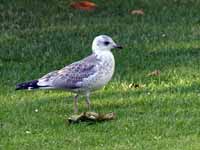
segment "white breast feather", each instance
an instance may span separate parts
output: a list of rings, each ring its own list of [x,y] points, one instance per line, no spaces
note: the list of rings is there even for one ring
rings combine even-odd
[[[100,62],[97,66],[97,73],[96,73],[83,81],[91,90],[95,90],[100,88],[108,83],[111,79],[113,75],[115,67],[115,62],[113,54],[109,51],[104,51],[106,52],[101,52],[97,54],[98,58],[100,61]]]

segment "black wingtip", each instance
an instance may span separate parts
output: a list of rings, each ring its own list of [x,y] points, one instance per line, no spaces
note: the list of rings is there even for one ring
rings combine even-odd
[[[39,88],[38,84],[37,86],[38,80],[31,80],[33,81],[25,82],[17,84],[15,90],[20,90],[31,89],[35,89]]]

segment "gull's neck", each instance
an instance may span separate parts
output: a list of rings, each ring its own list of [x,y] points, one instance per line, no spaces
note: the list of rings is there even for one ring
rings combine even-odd
[[[98,55],[108,55],[113,53],[109,50],[96,50],[92,52],[95,54]]]
[[[113,62],[114,65],[115,60],[113,55],[111,51],[109,50],[103,50],[99,51],[101,50],[97,51],[99,50],[93,52],[97,57],[99,60],[104,61],[108,61],[109,63]]]

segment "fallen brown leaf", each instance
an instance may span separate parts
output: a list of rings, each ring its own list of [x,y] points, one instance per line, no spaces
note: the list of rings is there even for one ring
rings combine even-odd
[[[144,15],[144,11],[141,9],[137,9],[139,10],[132,10],[131,13],[133,15]]]
[[[95,3],[88,1],[82,1],[78,2],[75,2],[70,4],[70,7],[75,9],[88,11],[95,10],[97,6]]]
[[[161,72],[159,71],[161,70],[154,70],[154,71],[149,73],[147,76],[159,76]]]
[[[71,124],[73,123],[88,122],[98,122],[107,121],[111,120],[116,119],[116,114],[112,112],[110,113],[105,114],[101,114],[94,112],[84,112],[78,115],[74,115],[68,118],[68,122]]]

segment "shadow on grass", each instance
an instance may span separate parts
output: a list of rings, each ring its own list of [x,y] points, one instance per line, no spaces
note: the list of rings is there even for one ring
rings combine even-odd
[[[189,67],[191,68],[195,66],[194,65],[198,66],[199,64],[200,50],[200,45],[199,48],[186,48],[174,49],[168,48],[170,49],[163,48],[163,50],[153,50],[149,49],[148,51],[146,50],[140,49],[132,50],[128,53],[130,54],[122,54],[116,57],[117,66],[116,69],[118,74],[120,74],[121,78],[125,80],[126,80],[126,76],[131,76],[134,72],[138,72],[139,75],[143,75],[144,72],[149,72],[150,70],[159,69],[167,68],[168,69],[172,69],[180,67]],[[189,66],[189,65],[193,65],[193,66]]]
[[[170,65],[176,65],[174,64],[184,65],[189,63],[187,62],[193,62],[198,63],[197,60],[199,59],[200,55],[200,46],[199,48],[195,48],[179,49],[172,49],[161,51],[153,51],[148,53],[147,52],[145,56],[147,57],[154,58],[156,60],[160,61],[160,63],[165,65],[166,66],[170,67]]]

